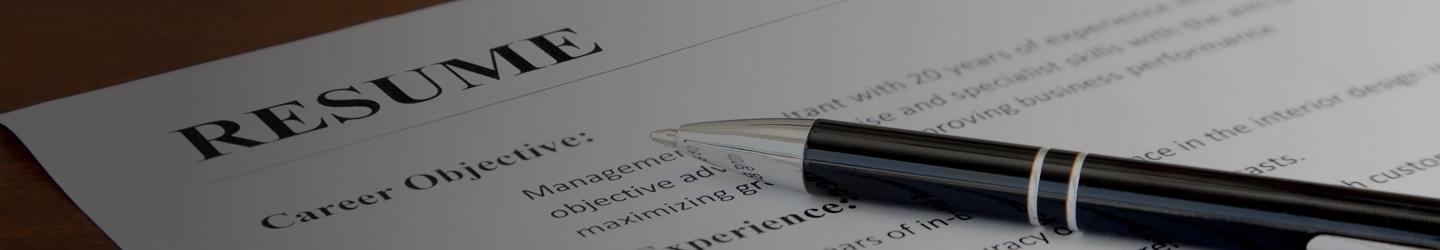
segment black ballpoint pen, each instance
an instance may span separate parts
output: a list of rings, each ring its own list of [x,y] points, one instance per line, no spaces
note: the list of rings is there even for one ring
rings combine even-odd
[[[1036,226],[1048,220],[1073,230],[1116,228],[1116,218],[1147,218],[1168,223],[1207,223],[1198,227],[1255,241],[1225,247],[1280,249],[1440,249],[1440,200],[1423,197],[1235,173],[1125,158],[975,139],[941,135],[821,119],[750,119],[695,123],[653,132],[654,141],[688,152],[693,158],[771,183],[814,193],[861,198],[904,197],[905,190],[936,189],[1001,200],[1010,200],[1025,212],[1020,217]],[[1117,223],[1134,230],[1135,223]],[[952,201],[964,205],[971,201]]]

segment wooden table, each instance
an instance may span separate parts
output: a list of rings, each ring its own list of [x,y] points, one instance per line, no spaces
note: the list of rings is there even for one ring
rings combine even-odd
[[[0,5],[0,76],[0,113],[58,98],[68,96],[307,37],[364,22],[437,4],[442,0],[319,0],[297,1],[274,0],[192,1],[140,0],[117,1],[93,0],[19,0]],[[39,165],[12,132],[6,131],[0,141],[0,216],[0,249],[118,249],[67,197]]]

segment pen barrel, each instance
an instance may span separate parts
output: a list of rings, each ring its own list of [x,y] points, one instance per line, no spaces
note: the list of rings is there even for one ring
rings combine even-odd
[[[1314,236],[1324,234],[1440,249],[1440,200],[1430,198],[1251,175],[1154,162],[974,139],[825,120],[815,121],[807,139],[803,165],[807,191],[856,198],[934,204],[949,202],[943,209],[956,214],[967,213],[1026,220],[1036,213],[1043,225],[1067,228],[1072,219],[1080,231],[1124,231],[1128,234],[1151,234],[1179,230],[1197,230],[1249,246],[1297,248]],[[1172,238],[1206,238],[1192,233],[1177,233]],[[1032,170],[1037,170],[1035,188],[1031,190]],[[1073,208],[1066,208],[1066,201],[1073,202]],[[1038,213],[1027,212],[1032,205]],[[1029,202],[1033,191],[1036,203]],[[1150,230],[1136,230],[1137,225]]]

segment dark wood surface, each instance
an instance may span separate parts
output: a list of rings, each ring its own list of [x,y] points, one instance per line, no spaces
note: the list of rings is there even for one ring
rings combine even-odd
[[[193,1],[139,0],[116,1],[94,0],[12,0],[0,5],[0,87],[0,112],[6,112],[50,100],[97,89],[319,34],[372,20],[438,4],[442,0],[318,0],[296,1],[274,0]],[[0,216],[0,249],[117,249],[114,244],[61,190],[39,165],[12,132],[6,131],[0,141]]]

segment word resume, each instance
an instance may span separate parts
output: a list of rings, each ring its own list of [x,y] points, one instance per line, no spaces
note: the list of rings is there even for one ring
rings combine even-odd
[[[804,193],[732,174],[650,141],[649,132],[693,122],[764,117],[827,118],[934,133],[1085,151],[1236,172],[1440,198],[1440,116],[1432,115],[1440,100],[1440,33],[1434,32],[1440,1],[1188,0],[1040,1],[855,0],[733,1],[567,0],[454,2],[6,113],[0,121],[15,133],[75,203],[122,248],[137,249],[1189,249],[1196,240],[1240,247],[1265,235],[1244,235],[1220,229],[1098,216],[1130,230],[1117,234],[1067,229],[1061,215],[1043,214],[1040,227],[1024,223],[1024,205],[984,199],[948,200],[924,191],[903,194],[929,207]],[[978,210],[1010,212],[1013,218],[965,213]]]

